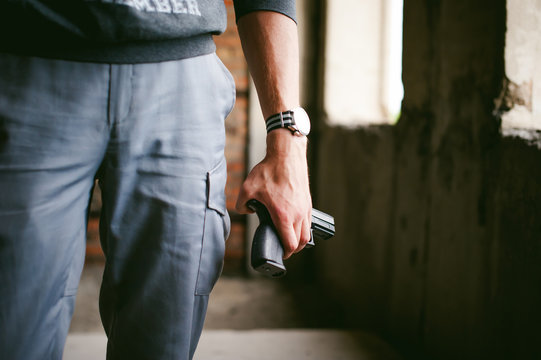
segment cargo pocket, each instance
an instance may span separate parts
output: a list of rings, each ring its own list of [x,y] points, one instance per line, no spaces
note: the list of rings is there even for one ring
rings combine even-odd
[[[224,192],[226,181],[226,161],[223,159],[214,169],[207,173],[207,205],[205,211],[204,229],[203,232],[201,253],[196,286],[195,295],[209,295],[221,273],[223,266],[225,247],[225,241],[229,235],[230,227],[230,220],[226,209],[225,192]]]

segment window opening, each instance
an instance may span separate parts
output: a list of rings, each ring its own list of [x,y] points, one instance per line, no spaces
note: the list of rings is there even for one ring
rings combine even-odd
[[[327,24],[325,52],[325,72],[324,107],[330,124],[335,125],[353,126],[395,123],[399,117],[403,91],[401,76],[402,68],[402,34],[403,0],[377,0],[369,1],[347,0],[329,0],[327,4]]]

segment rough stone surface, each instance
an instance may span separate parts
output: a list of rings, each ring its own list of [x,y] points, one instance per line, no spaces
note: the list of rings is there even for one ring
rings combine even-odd
[[[502,121],[502,126],[506,128],[524,128],[541,130],[541,69],[540,65],[541,59],[541,43],[538,30],[541,25],[541,2],[534,0],[507,0],[507,24],[505,56],[505,71],[508,82],[508,91],[512,96],[510,97],[511,103],[508,111],[503,114]]]

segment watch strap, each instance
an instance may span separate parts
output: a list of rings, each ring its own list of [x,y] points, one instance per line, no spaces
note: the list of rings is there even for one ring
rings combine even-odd
[[[293,115],[293,111],[290,110],[282,112],[273,115],[266,119],[266,127],[267,133],[273,130],[280,128],[285,128],[295,131],[291,127],[295,125],[295,123]]]

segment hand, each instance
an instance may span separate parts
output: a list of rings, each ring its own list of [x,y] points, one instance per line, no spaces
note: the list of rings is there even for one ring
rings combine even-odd
[[[265,158],[253,168],[241,188],[236,206],[236,210],[240,213],[249,213],[253,212],[245,205],[251,199],[256,199],[265,205],[269,212],[276,228],[284,249],[284,259],[288,258],[294,253],[301,251],[310,239],[311,215],[312,204],[309,186],[306,154],[307,138],[292,135],[288,129],[278,129],[270,132],[267,136],[267,153]]]

